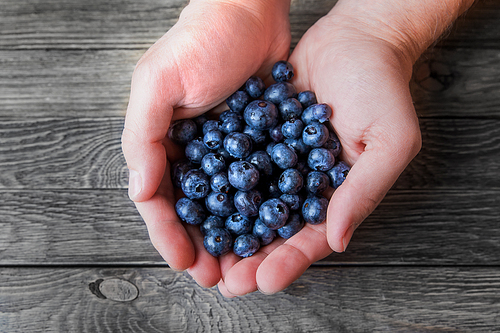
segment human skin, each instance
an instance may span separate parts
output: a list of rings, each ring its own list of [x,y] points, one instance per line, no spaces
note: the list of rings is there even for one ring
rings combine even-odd
[[[220,292],[225,296],[243,295],[258,290],[269,295],[282,290],[298,278],[311,264],[335,251],[344,252],[353,232],[376,207],[421,146],[420,130],[408,86],[413,64],[423,51],[473,3],[469,0],[422,1],[370,0],[340,0],[330,12],[311,27],[301,39],[289,59],[295,68],[296,75],[292,82],[299,90],[314,90],[319,101],[331,105],[334,111],[331,121],[344,147],[340,159],[348,161],[352,168],[344,184],[332,194],[326,223],[307,226],[289,240],[278,239],[252,256],[242,260],[232,253],[218,259],[210,256],[203,248],[201,232],[195,227],[182,225],[174,212],[175,199],[170,179],[169,162],[179,158],[179,150],[165,138],[171,120],[196,116],[216,106],[254,74],[269,80],[270,67],[278,60],[287,59],[290,40],[288,19],[289,1],[192,1],[181,14],[179,22],[145,53],[139,62],[132,79],[131,95],[122,138],[124,154],[131,172],[129,194],[146,223],[152,243],[169,265],[175,270],[186,270],[201,286],[208,287],[218,284]]]

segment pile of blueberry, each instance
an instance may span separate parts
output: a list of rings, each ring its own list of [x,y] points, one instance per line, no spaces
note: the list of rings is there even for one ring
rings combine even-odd
[[[185,159],[175,162],[172,167],[172,178],[174,186],[182,189],[185,196],[176,202],[175,209],[180,219],[188,224],[199,225],[204,238],[204,247],[214,256],[220,256],[232,250],[241,257],[251,256],[262,246],[271,243],[275,237],[289,238],[302,229],[305,223],[318,224],[325,221],[329,201],[321,194],[330,186],[337,189],[346,177],[350,166],[337,159],[341,149],[341,145],[328,120],[332,114],[331,107],[317,102],[314,92],[308,91],[297,93],[296,89],[289,81],[294,75],[292,64],[281,60],[273,66],[272,75],[276,82],[267,88],[260,77],[253,76],[248,79],[245,85],[226,100],[229,110],[222,112],[217,120],[210,120],[205,114],[193,119],[178,120],[169,128],[169,136],[172,141],[185,147]]]

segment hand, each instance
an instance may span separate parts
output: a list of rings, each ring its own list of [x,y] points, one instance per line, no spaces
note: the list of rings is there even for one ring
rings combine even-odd
[[[178,23],[150,48],[139,61],[133,75],[129,102],[122,139],[122,147],[130,172],[129,195],[146,223],[152,243],[168,264],[175,270],[187,270],[200,285],[207,287],[217,284],[221,277],[219,262],[203,249],[202,237],[198,227],[184,226],[177,217],[174,208],[175,201],[173,188],[170,178],[170,162],[179,158],[179,148],[174,146],[166,137],[171,120],[194,117],[211,109],[223,101],[252,75],[256,74],[264,78],[264,73],[268,74],[276,61],[287,58],[291,39],[288,20],[289,2],[280,0],[242,1],[215,1],[193,1],[182,11]]]
[[[298,91],[311,90],[316,93],[318,101],[329,104],[333,109],[332,123],[344,148],[340,158],[353,166],[346,180],[333,194],[328,209],[327,222],[319,225],[307,225],[297,234],[285,242],[281,240],[263,248],[253,256],[239,261],[229,256],[221,262],[224,279],[218,287],[225,296],[246,294],[257,289],[265,293],[274,293],[285,288],[299,277],[313,263],[329,255],[333,251],[344,252],[354,231],[377,206],[403,170],[421,148],[421,139],[418,120],[413,105],[409,90],[413,59],[391,42],[372,34],[372,29],[335,13],[335,9],[330,14],[319,21],[304,35],[289,59],[295,69],[295,78],[293,82]]]

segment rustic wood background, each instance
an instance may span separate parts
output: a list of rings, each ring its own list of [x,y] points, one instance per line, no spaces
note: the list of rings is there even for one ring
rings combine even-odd
[[[200,289],[187,274],[170,271],[151,245],[143,222],[127,196],[127,171],[120,147],[120,138],[134,65],[147,48],[175,23],[186,0],[35,0],[0,0],[0,332],[357,332],[392,331],[481,332],[500,331],[500,1],[491,0],[478,1],[466,16],[460,19],[443,39],[424,54],[415,66],[411,87],[422,130],[423,148],[380,205],[355,234],[346,254],[334,254],[310,268],[298,281],[274,297],[255,294],[232,300],[222,298],[215,289]],[[335,0],[292,0],[293,47],[306,30],[335,4]]]

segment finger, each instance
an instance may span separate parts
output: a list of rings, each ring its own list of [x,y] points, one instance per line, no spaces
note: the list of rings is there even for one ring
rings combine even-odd
[[[313,225],[307,224],[300,232],[293,236],[269,254],[262,262],[258,268],[256,274],[256,280],[258,289],[263,293],[268,294],[274,294],[284,289],[301,276],[311,264],[327,256],[332,252],[328,244],[326,236],[326,225],[324,223],[317,225]]]
[[[227,289],[223,280],[220,280],[217,286],[218,286],[219,291],[221,294],[222,295],[227,298],[232,298],[236,297],[236,296],[230,293]]]
[[[256,277],[256,273],[260,265],[270,253],[284,243],[284,239],[280,238],[276,239],[270,244],[259,249],[256,253],[249,257],[241,259],[228,269],[225,275],[225,279],[224,280],[226,289],[233,295],[241,296],[258,290]]]
[[[203,236],[198,226],[187,226],[187,231],[191,238],[194,245],[195,257],[193,264],[187,269],[188,274],[190,274],[199,285],[205,288],[210,288],[216,285],[221,280],[221,276],[218,259],[209,254],[205,249],[203,243]]]

